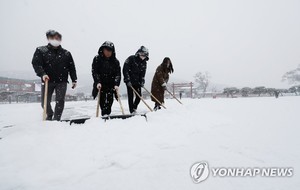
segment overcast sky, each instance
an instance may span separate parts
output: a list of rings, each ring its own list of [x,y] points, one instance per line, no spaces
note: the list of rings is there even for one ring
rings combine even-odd
[[[235,86],[253,86],[264,85],[270,87],[284,87],[288,85],[280,81],[284,72],[295,69],[300,62],[300,0],[186,0],[182,1],[172,0],[105,0],[71,0],[67,1],[59,0],[0,0],[0,22],[1,26],[0,59],[0,67],[2,71],[32,71],[31,60],[36,47],[47,44],[45,33],[48,29],[55,29],[63,34],[63,47],[70,51],[74,57],[77,68],[79,81],[81,75],[90,73],[92,61],[99,47],[106,39],[115,43],[118,58],[122,65],[128,56],[135,53],[140,45],[144,45],[150,49],[150,58],[147,73],[153,73],[164,57],[169,56],[174,63],[175,72],[171,77],[181,78],[188,81],[192,80],[195,73],[199,71],[211,73],[213,82]]]

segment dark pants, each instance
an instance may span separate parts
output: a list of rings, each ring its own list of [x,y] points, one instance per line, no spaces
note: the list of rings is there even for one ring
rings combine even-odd
[[[67,83],[48,83],[48,87],[47,104],[47,120],[52,120],[52,116],[53,118],[53,120],[60,120],[64,108],[66,91],[67,89]],[[54,113],[51,106],[52,95],[55,90],[56,98],[56,103]],[[44,98],[45,86],[43,83],[42,88],[42,109],[44,106]]]
[[[135,94],[131,88],[127,86],[127,91],[128,99],[129,109],[130,113],[133,113],[137,108],[140,102],[140,98],[137,96]],[[133,88],[137,91],[140,96],[141,96],[141,87],[137,85],[133,85]],[[135,99],[134,101],[134,97],[135,95]]]
[[[112,88],[108,88],[110,89],[104,89],[100,91],[100,102],[101,114],[102,116],[107,115],[109,115],[111,113],[111,109],[114,99],[113,100],[114,93],[114,89]]]

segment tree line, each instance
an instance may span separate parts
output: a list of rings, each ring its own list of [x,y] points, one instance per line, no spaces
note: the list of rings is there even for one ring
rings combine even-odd
[[[293,70],[286,72],[282,77],[282,82],[286,82],[287,81],[291,86],[290,88],[286,89],[282,89],[270,88],[263,86],[258,86],[253,88],[247,87],[240,88],[234,87],[228,87],[223,89],[223,94],[224,94],[228,97],[233,97],[239,94],[243,97],[247,97],[251,95],[261,96],[264,95],[275,96],[280,94],[282,95],[285,93],[292,93],[296,95],[300,95],[300,63],[297,68]],[[211,75],[207,72],[197,72],[194,76],[195,83],[196,85],[196,89],[202,93],[202,97],[204,97],[211,82]]]

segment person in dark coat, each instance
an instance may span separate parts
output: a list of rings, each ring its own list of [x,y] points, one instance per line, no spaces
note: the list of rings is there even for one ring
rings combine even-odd
[[[128,57],[124,64],[123,70],[124,80],[125,83],[127,87],[128,102],[129,106],[129,110],[131,114],[135,114],[138,106],[140,102],[140,97],[136,96],[134,101],[134,93],[132,89],[133,87],[141,97],[141,88],[144,86],[145,82],[145,77],[147,65],[147,61],[149,60],[149,52],[147,48],[143,46],[141,46],[138,50],[135,55]]]
[[[72,88],[75,89],[77,82],[77,78],[75,66],[72,56],[70,52],[62,48],[61,44],[62,36],[59,32],[53,30],[49,30],[46,34],[49,43],[45,46],[38,47],[34,53],[32,61],[32,65],[37,76],[41,77],[42,83],[42,107],[44,107],[44,97],[45,87],[44,83],[47,79],[48,83],[47,108],[47,120],[60,120],[64,108],[66,91],[67,90],[68,76],[70,75],[72,82]],[[56,97],[56,103],[54,113],[51,107],[51,101],[52,95],[55,90]]]
[[[157,68],[152,81],[151,90],[152,95],[159,101],[162,103],[164,103],[164,93],[167,88],[167,83],[169,79],[169,74],[174,72],[173,66],[171,61],[170,58],[166,57],[163,60],[163,61]],[[152,96],[151,99],[155,104],[154,110],[157,111],[155,110],[161,109],[160,105]]]
[[[92,94],[95,100],[97,96],[99,89],[100,91],[100,104],[101,112],[102,116],[106,116],[110,114],[112,105],[114,100],[113,97],[119,88],[121,77],[121,73],[120,64],[116,56],[115,47],[112,42],[106,41],[101,46],[98,51],[98,55],[94,57],[92,65],[92,74],[94,81],[93,90]]]
[[[275,98],[278,98],[279,96],[279,92],[280,94],[279,90],[275,90],[274,92]]]

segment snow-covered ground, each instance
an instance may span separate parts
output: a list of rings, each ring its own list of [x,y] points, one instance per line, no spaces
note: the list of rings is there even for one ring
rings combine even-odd
[[[94,117],[83,125],[71,125],[61,122],[41,122],[42,110],[39,104],[24,104],[0,105],[0,190],[67,190],[132,189],[228,189],[256,189],[281,189],[286,190],[299,189],[300,183],[299,173],[300,167],[299,113],[300,97],[281,97],[277,99],[270,97],[264,98],[206,99],[183,99],[183,105],[178,104],[175,100],[170,99],[166,101],[167,110],[162,110],[152,113],[148,113],[148,122],[142,117],[138,116],[124,120],[111,120],[106,122]],[[219,177],[210,177],[205,181],[199,184],[194,184],[191,179],[189,170],[192,164],[204,160],[211,166],[236,167],[294,167],[294,173],[293,177]],[[64,114],[65,118],[71,115],[95,115],[95,101],[89,102],[67,102]],[[113,107],[114,113],[121,113],[116,101]],[[148,109],[140,103],[139,111],[144,112]],[[123,105],[127,108],[127,102],[123,99]]]

